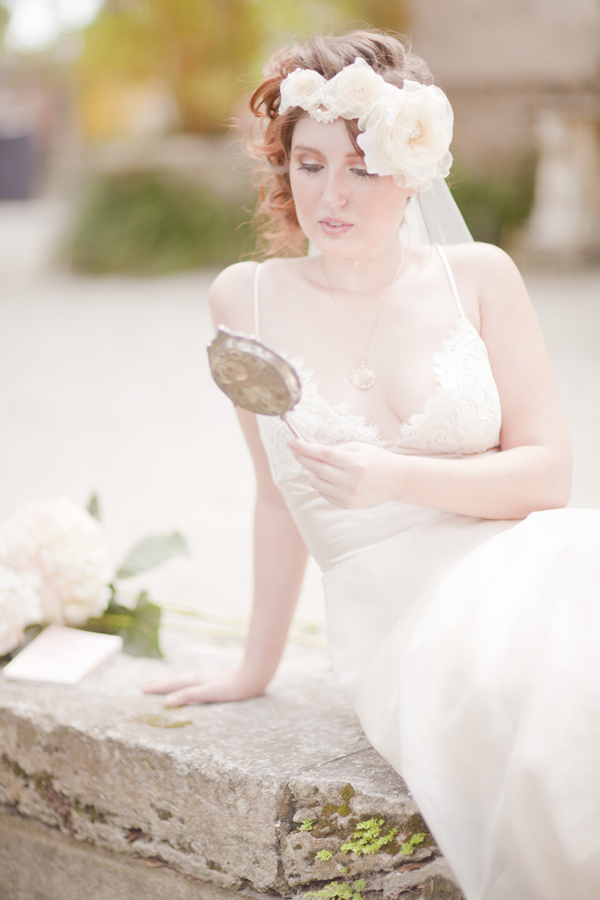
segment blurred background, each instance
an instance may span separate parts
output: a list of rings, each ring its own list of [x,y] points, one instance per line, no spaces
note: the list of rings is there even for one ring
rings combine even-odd
[[[177,528],[187,536],[193,557],[172,562],[150,579],[154,596],[168,606],[196,611],[196,628],[227,634],[239,633],[248,614],[253,476],[228,403],[210,383],[204,349],[212,333],[205,302],[208,287],[219,267],[252,254],[252,185],[240,130],[249,124],[247,104],[268,54],[294,36],[371,25],[408,34],[453,104],[456,119],[451,187],[475,238],[504,246],[521,264],[548,341],[576,452],[574,505],[600,506],[600,484],[595,450],[600,444],[596,397],[600,381],[600,0],[111,0],[0,0],[0,366],[2,427],[0,517],[27,500],[64,494],[82,502],[98,491],[114,561],[140,536]],[[311,568],[295,625],[298,642],[322,643],[322,607],[317,575]]]

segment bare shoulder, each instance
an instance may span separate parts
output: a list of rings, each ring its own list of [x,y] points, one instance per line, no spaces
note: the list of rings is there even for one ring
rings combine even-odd
[[[518,270],[514,262],[506,252],[496,245],[480,242],[470,242],[445,246],[444,250],[453,269],[457,274],[471,274],[475,276],[491,276],[518,274]]]
[[[527,292],[521,274],[511,257],[503,250],[495,245],[479,242],[471,242],[463,244],[451,245],[444,248],[454,275],[459,286],[459,293],[469,293],[476,298],[482,319],[491,306],[510,309],[529,302]]]
[[[461,244],[449,245],[444,248],[453,270],[458,274],[472,277],[484,284],[487,279],[505,278],[512,279],[521,277],[519,271],[513,260],[506,252],[496,245],[480,242],[471,242]]]
[[[224,325],[234,330],[245,331],[252,331],[252,313],[253,281],[257,263],[252,261],[244,261],[230,266],[223,270],[212,283],[209,293],[209,302],[211,313],[215,326]]]
[[[215,326],[224,325],[236,331],[252,334],[254,327],[253,299],[254,291],[254,281],[259,263],[252,261],[244,261],[230,266],[222,271],[213,282],[209,294],[209,303],[213,320]],[[291,281],[305,277],[304,271],[307,267],[305,258],[271,258],[261,264],[260,285],[261,295],[274,289],[280,294]]]

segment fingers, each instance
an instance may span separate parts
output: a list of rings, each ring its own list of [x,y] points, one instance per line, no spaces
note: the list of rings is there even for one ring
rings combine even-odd
[[[345,497],[332,490],[332,486],[324,483],[313,485],[322,497],[331,504],[340,508],[347,509],[353,508],[352,506]]]
[[[200,674],[190,674],[192,675],[173,677],[169,679],[155,680],[147,682],[142,685],[142,692],[149,694],[167,694],[202,683],[206,677]]]
[[[206,703],[240,701],[258,695],[262,692],[245,688],[235,682],[225,681],[215,681],[204,684],[188,687],[173,692],[165,698],[165,705],[169,707],[179,707],[194,703]]]
[[[304,466],[311,474],[311,484],[316,487],[316,482],[318,481],[330,486],[334,486],[340,483],[343,479],[343,473],[341,470],[326,464],[311,461]]]
[[[197,685],[192,687],[188,687],[169,693],[165,700],[165,705],[169,707],[181,707],[196,702],[210,702],[210,698],[206,696],[207,692],[203,685]]]
[[[289,444],[295,457],[309,473],[327,484],[334,485],[344,478],[345,468],[343,454],[335,448],[330,448],[317,444],[312,444],[297,441],[293,442],[299,449],[294,449],[290,440]],[[305,447],[309,449],[305,455],[304,451]]]
[[[331,447],[315,442],[301,441],[292,437],[288,442],[288,446],[295,456],[305,460],[314,460],[334,465],[340,451],[335,447]]]

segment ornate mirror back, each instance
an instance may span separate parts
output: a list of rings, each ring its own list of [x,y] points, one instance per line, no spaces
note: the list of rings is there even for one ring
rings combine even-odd
[[[208,347],[208,353],[212,376],[218,386],[237,406],[262,415],[281,416],[293,433],[297,434],[286,418],[286,414],[295,406],[301,395],[300,381],[293,367],[283,358],[254,338],[241,334],[233,333],[224,327],[220,327],[215,338]]]

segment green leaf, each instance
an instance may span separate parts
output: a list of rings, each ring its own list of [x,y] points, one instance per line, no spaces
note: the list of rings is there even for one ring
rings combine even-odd
[[[162,658],[163,654],[159,642],[159,631],[162,609],[150,601],[146,591],[142,591],[138,597],[133,616],[133,626],[124,640],[124,650],[131,655],[158,658]]]
[[[89,619],[82,627],[83,630],[95,632],[119,635],[125,639],[125,634],[133,628],[134,622],[135,611],[111,600],[106,609],[101,617],[93,618]]]
[[[87,506],[87,510],[89,514],[97,520],[101,522],[101,513],[98,495],[94,492],[91,496]]]
[[[150,601],[146,591],[142,591],[137,598],[136,605],[134,609],[123,606],[111,600],[102,617],[91,619],[81,628],[88,631],[120,635],[123,639],[123,650],[131,655],[158,658],[163,656],[159,642],[159,631],[162,609]]]
[[[158,566],[176,556],[188,556],[189,552],[185,540],[180,533],[174,532],[168,535],[149,537],[136,546],[122,564],[116,574],[116,579],[126,579]]]

